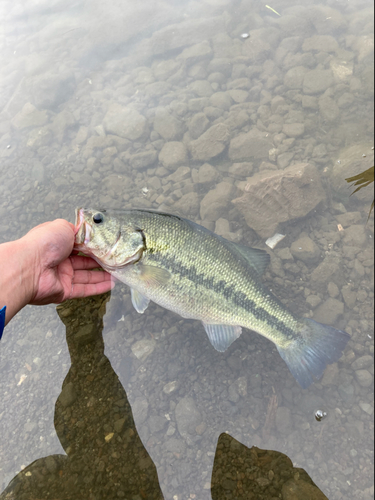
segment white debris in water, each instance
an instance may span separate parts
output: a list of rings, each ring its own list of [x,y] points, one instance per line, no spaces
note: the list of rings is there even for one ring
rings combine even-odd
[[[173,381],[168,383],[163,387],[163,392],[166,394],[170,394],[178,388],[178,383],[177,381]]]
[[[25,374],[21,375],[19,382],[18,381],[17,386],[20,386],[24,381],[27,377],[27,375],[23,375]]]
[[[277,244],[285,238],[285,235],[279,234],[280,233],[275,233],[274,235],[266,240],[266,245],[273,249],[275,248]]]

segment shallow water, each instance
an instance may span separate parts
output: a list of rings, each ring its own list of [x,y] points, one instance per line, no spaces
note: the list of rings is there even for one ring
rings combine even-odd
[[[154,2],[104,4],[100,2],[1,2],[0,65],[0,243],[18,238],[39,223],[59,217],[73,221],[75,206],[144,207],[176,213],[202,224],[231,240],[269,250],[272,262],[264,277],[266,285],[294,312],[345,329],[352,337],[340,361],[328,368],[322,380],[304,391],[297,385],[271,342],[247,330],[223,355],[212,348],[200,322],[185,320],[151,303],[143,316],[133,310],[128,287],[119,283],[106,301],[103,332],[89,320],[104,313],[103,297],[64,306],[26,307],[6,328],[0,346],[0,492],[23,469],[42,456],[61,455],[37,464],[42,470],[18,477],[20,485],[35,477],[52,496],[56,477],[75,479],[79,493],[89,498],[160,498],[160,490],[166,499],[210,499],[212,469],[219,436],[225,431],[245,446],[286,453],[295,467],[303,468],[328,499],[373,499],[373,215],[366,224],[373,193],[363,191],[351,199],[345,178],[373,165],[373,6],[371,1],[279,2],[270,5],[280,16],[256,1]],[[297,212],[270,192],[255,221],[250,218],[265,198],[255,180],[260,172],[276,183],[273,175],[306,162],[316,167],[317,183],[308,184],[309,196],[296,189]],[[292,244],[307,235],[316,245],[304,258]],[[276,231],[286,236],[273,250],[265,247],[265,240]],[[267,484],[258,480],[257,487],[272,488],[272,474]],[[155,487],[144,490],[144,474]],[[263,498],[278,497],[277,486]],[[230,476],[227,491],[234,491],[234,477]],[[317,410],[327,414],[319,421],[314,417]],[[124,466],[124,452],[134,468]],[[245,204],[231,202],[242,197]]]

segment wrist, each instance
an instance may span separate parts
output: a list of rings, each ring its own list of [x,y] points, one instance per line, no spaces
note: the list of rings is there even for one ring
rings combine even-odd
[[[19,276],[19,286],[22,291],[22,296],[24,305],[29,304],[36,292],[37,284],[39,280],[40,268],[39,250],[36,242],[31,239],[28,239],[28,234],[17,240],[16,240],[17,260]]]

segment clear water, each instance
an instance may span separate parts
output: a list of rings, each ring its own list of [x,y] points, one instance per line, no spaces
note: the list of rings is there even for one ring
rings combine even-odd
[[[218,218],[229,221],[226,237],[263,248],[266,237],[249,228],[242,213],[230,201],[242,194],[249,177],[262,170],[309,162],[317,167],[327,199],[305,217],[284,222],[277,230],[287,236],[273,251],[274,257],[265,277],[266,284],[297,314],[316,317],[319,306],[353,337],[339,363],[328,370],[323,380],[302,391],[270,342],[247,330],[223,355],[212,349],[199,322],[185,320],[152,304],[142,317],[132,309],[128,287],[118,284],[106,303],[103,332],[96,319],[103,297],[63,306],[59,317],[55,306],[27,307],[7,326],[0,347],[0,492],[23,469],[40,457],[60,456],[37,462],[19,481],[33,481],[28,498],[42,487],[44,498],[70,498],[57,484],[75,484],[83,498],[158,498],[175,499],[210,499],[212,470],[218,438],[225,431],[245,446],[286,453],[295,467],[303,468],[328,499],[373,499],[373,365],[366,356],[373,356],[373,217],[366,223],[372,193],[354,199],[338,193],[330,173],[334,165],[345,164],[345,148],[355,145],[371,164],[373,128],[373,5],[371,1],[286,2],[279,0],[271,5],[277,14],[257,1],[153,2],[3,2],[0,6],[0,174],[0,242],[16,239],[38,224],[61,216],[73,222],[75,206],[147,207],[177,213],[219,231]],[[257,128],[278,151],[240,160],[252,162],[249,172],[233,169],[227,146],[211,159],[196,159],[190,143],[208,127],[224,122],[232,139]],[[306,233],[320,248],[317,262],[305,264],[282,251]],[[222,181],[233,186],[233,195],[202,215],[202,199]],[[312,272],[328,254],[339,270],[320,284],[312,279]],[[348,226],[360,226],[358,242],[337,235],[339,214],[349,211]],[[181,164],[174,164],[170,154],[158,155],[166,142],[183,142]],[[326,84],[321,74],[314,92],[303,74],[315,70],[330,73]],[[226,473],[244,481],[229,455]],[[214,168],[204,183],[199,168],[208,161]],[[284,124],[304,124],[304,131],[285,133]],[[118,124],[113,124],[125,108],[133,110]],[[9,498],[22,498],[15,482]],[[70,368],[63,400],[57,398]],[[355,301],[343,297],[348,288],[356,294]]]

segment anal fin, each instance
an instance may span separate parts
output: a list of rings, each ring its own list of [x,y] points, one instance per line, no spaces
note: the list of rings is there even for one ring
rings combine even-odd
[[[240,336],[242,332],[242,327],[235,325],[209,324],[202,322],[210,341],[213,346],[217,351],[222,352],[226,351],[231,344]]]
[[[142,314],[147,308],[149,304],[150,300],[139,292],[138,291],[131,288],[131,297],[132,303],[137,312]]]

